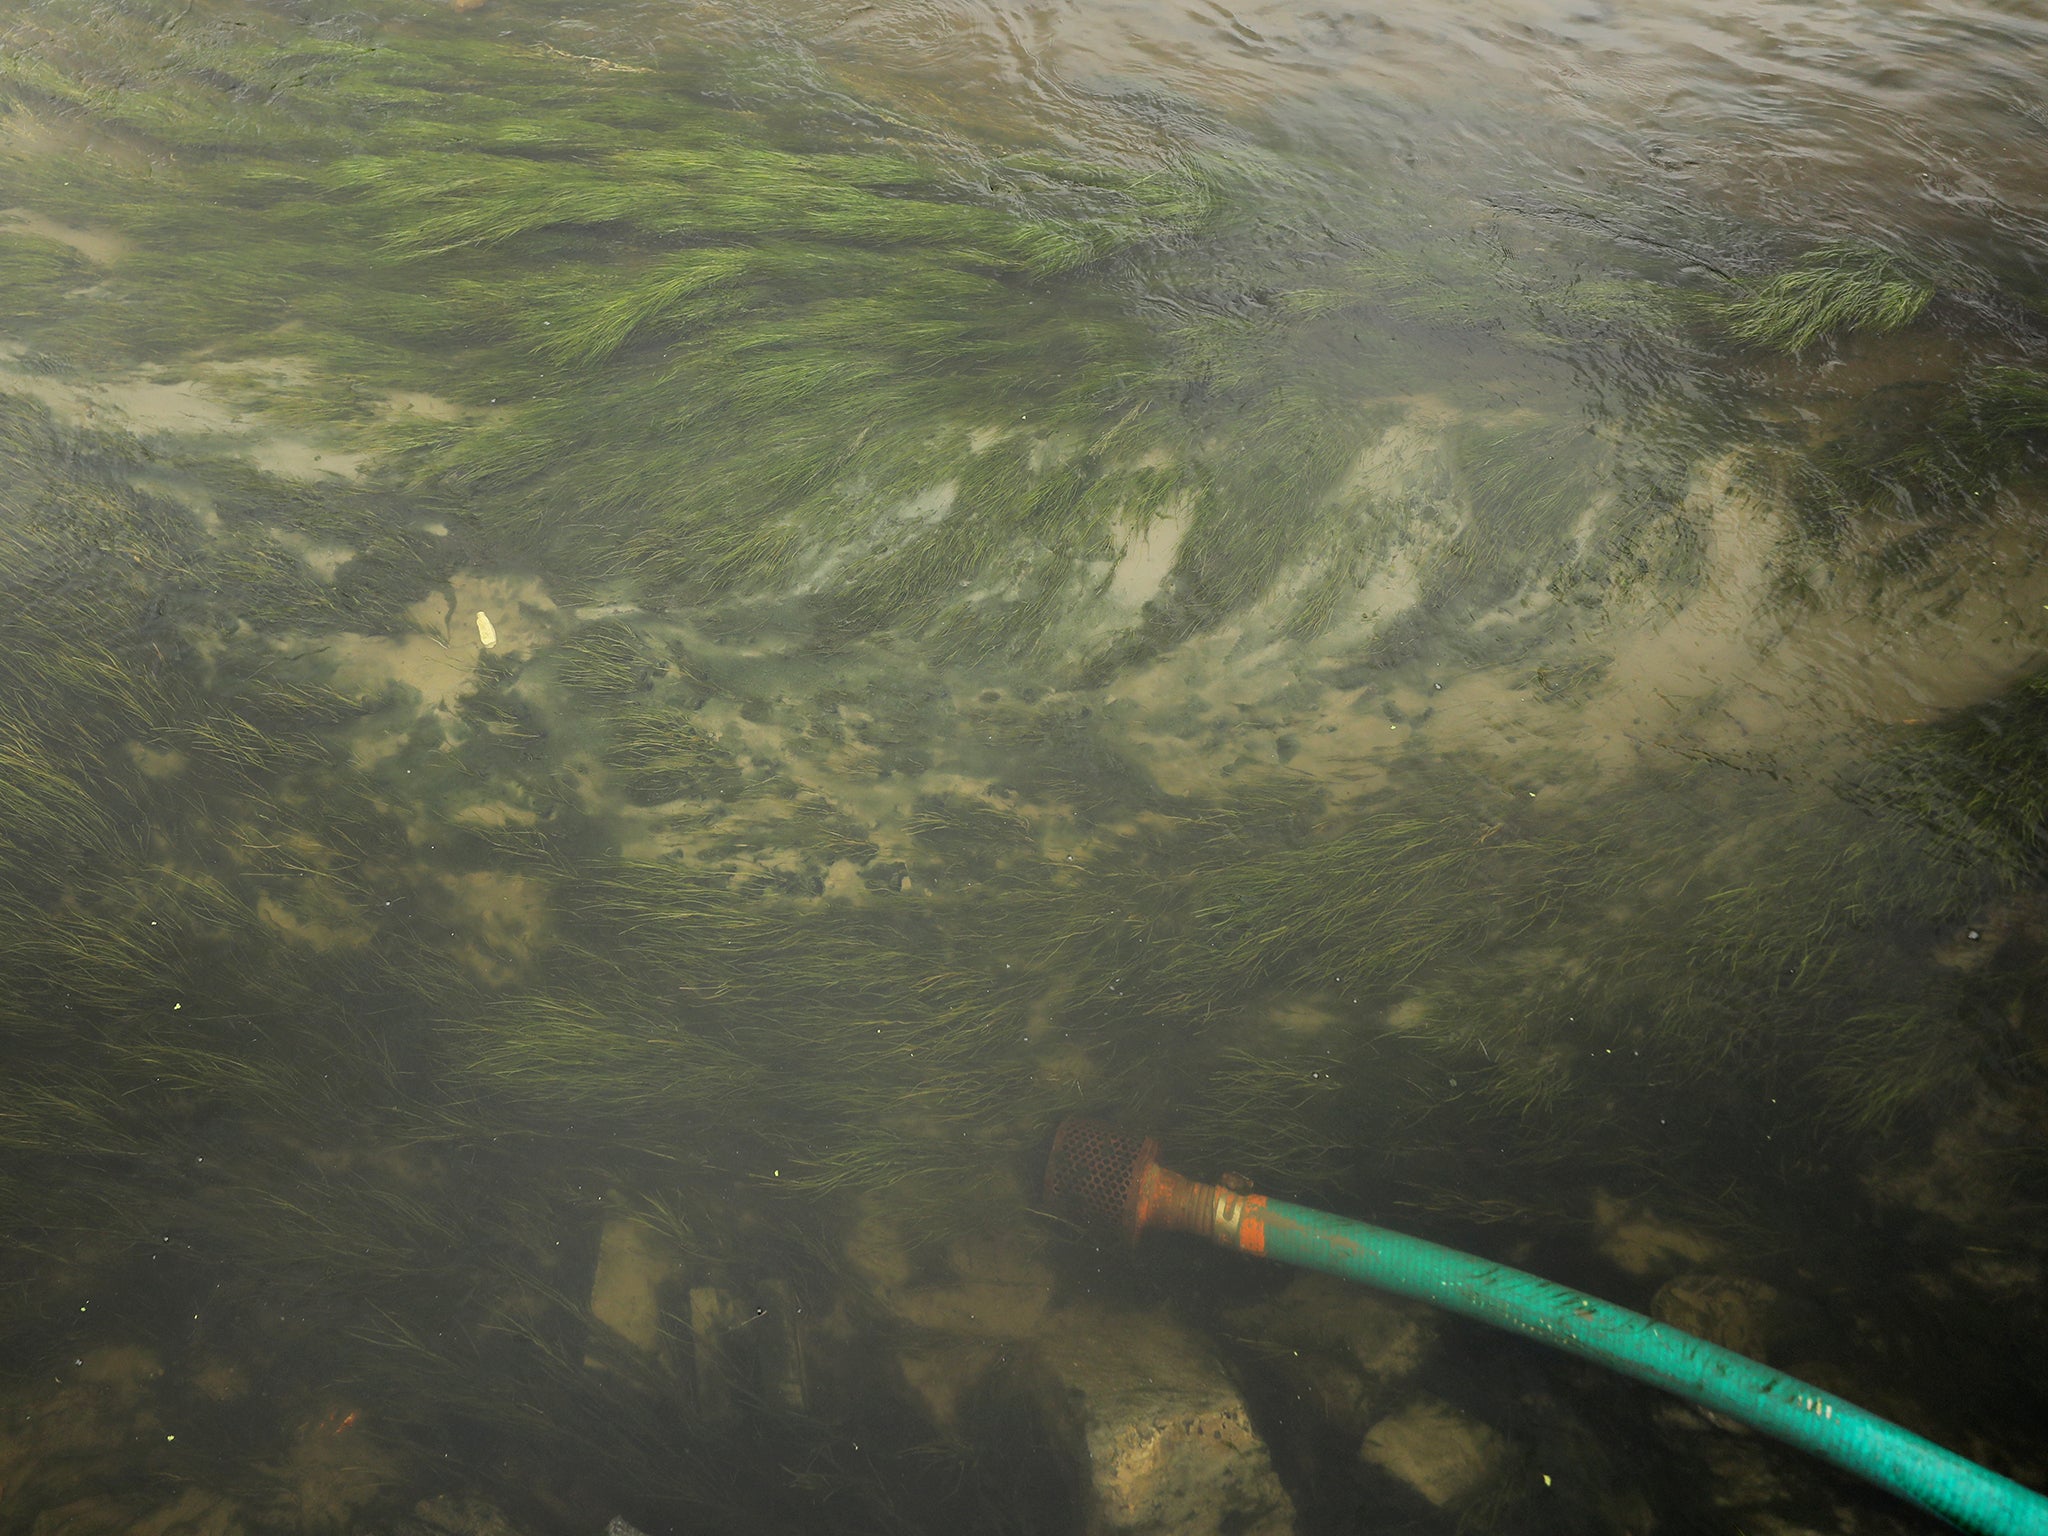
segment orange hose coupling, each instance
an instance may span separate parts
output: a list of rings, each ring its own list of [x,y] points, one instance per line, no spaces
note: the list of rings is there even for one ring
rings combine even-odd
[[[1262,1253],[1265,1197],[1239,1192],[1222,1183],[1210,1184],[1193,1180],[1166,1169],[1153,1160],[1140,1171],[1132,1223],[1135,1230],[1154,1228],[1190,1233],[1231,1249]],[[1257,1247],[1248,1247],[1245,1241],[1248,1217],[1251,1230],[1257,1235]]]
[[[1241,1179],[1209,1184],[1189,1179],[1159,1165],[1157,1140],[1136,1138],[1096,1121],[1076,1117],[1063,1123],[1055,1136],[1046,1174],[1046,1196],[1054,1208],[1094,1226],[1120,1228],[1133,1240],[1147,1227],[1187,1232],[1229,1248],[1261,1256],[1265,1251],[1265,1197],[1248,1193]]]

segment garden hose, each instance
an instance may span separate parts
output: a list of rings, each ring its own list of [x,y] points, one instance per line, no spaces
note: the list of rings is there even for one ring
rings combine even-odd
[[[1046,1194],[1056,1210],[1096,1225],[1120,1227],[1134,1239],[1146,1227],[1191,1232],[1227,1248],[1355,1280],[1531,1337],[1658,1387],[1793,1444],[1920,1506],[1964,1530],[1992,1536],[2048,1536],[2047,1498],[1816,1387],[1675,1328],[1509,1267],[1362,1222],[1183,1177],[1158,1165],[1157,1144],[1087,1119],[1069,1119],[1057,1131],[1047,1171]]]

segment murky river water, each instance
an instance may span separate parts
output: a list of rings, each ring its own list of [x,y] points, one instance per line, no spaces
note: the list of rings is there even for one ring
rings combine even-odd
[[[0,30],[0,1532],[75,1533],[688,1531],[1921,1532],[1932,1521],[1757,1438],[1530,1346],[1161,1239],[1131,1253],[1042,1212],[1036,1181],[1053,1125],[1079,1111],[1159,1134],[1171,1161],[1512,1261],[1722,1339],[2038,1486],[2048,1481],[2045,1130],[2048,537],[2048,20],[2025,5],[1468,5],[841,3],[15,0]],[[1058,1401],[1115,1422],[1118,1372],[1244,1430],[1235,1472],[1122,1516],[1060,1439]]]

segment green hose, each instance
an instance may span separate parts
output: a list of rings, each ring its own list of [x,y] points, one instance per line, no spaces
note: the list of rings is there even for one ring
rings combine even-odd
[[[1276,1260],[1356,1280],[1522,1334],[1622,1372],[1771,1434],[1912,1501],[1964,1530],[1995,1536],[2048,1536],[2048,1499],[1809,1384],[1635,1312],[1583,1295],[1529,1274],[1429,1242],[1311,1209],[1255,1197],[1247,1201],[1240,1247]],[[1263,1243],[1254,1231],[1262,1217]]]

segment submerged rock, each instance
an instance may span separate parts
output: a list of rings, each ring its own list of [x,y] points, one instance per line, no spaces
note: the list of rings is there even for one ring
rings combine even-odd
[[[688,1380],[697,1414],[706,1423],[731,1423],[747,1400],[760,1399],[801,1414],[809,1401],[805,1309],[794,1285],[784,1277],[725,1273],[720,1279],[693,1272],[677,1252],[645,1223],[630,1216],[615,1216],[602,1224],[589,1298],[590,1314],[602,1331],[593,1331],[585,1364],[601,1370],[621,1364],[620,1346]]]
[[[1397,1404],[1437,1341],[1438,1320],[1429,1308],[1320,1275],[1297,1275],[1274,1297],[1230,1314],[1231,1332],[1252,1347],[1254,1370],[1342,1442],[1356,1445],[1369,1427]]]
[[[1653,1297],[1649,1310],[1656,1319],[1752,1359],[1766,1361],[1772,1314],[1781,1299],[1777,1289],[1764,1282],[1747,1276],[1720,1274],[1687,1274],[1666,1282]]]
[[[414,1521],[419,1529],[405,1532],[403,1536],[519,1536],[519,1532],[494,1505],[476,1495],[444,1493],[421,1501],[413,1508]]]
[[[1719,1254],[1719,1245],[1708,1235],[1669,1221],[1644,1206],[1601,1191],[1595,1193],[1593,1216],[1596,1246],[1601,1255],[1629,1274],[1642,1277],[1712,1262]]]
[[[606,1222],[600,1235],[598,1260],[590,1295],[590,1310],[594,1319],[636,1349],[652,1353],[661,1343],[660,1287],[674,1273],[673,1261],[655,1250],[652,1235],[641,1222],[621,1217]]]
[[[988,1473],[1031,1513],[1031,1528],[1101,1536],[1284,1536],[1294,1530],[1294,1508],[1236,1382],[1202,1336],[1168,1316],[1087,1303],[1060,1306],[1046,1232],[1032,1226],[962,1236],[923,1262],[914,1262],[904,1233],[873,1209],[847,1250],[875,1300],[904,1325],[909,1339],[897,1358],[903,1382],[944,1433],[980,1450]]]
[[[1294,1530],[1294,1508],[1237,1388],[1201,1338],[1166,1318],[1077,1306],[1054,1314],[1029,1348],[1017,1350],[987,1384],[972,1415],[980,1428],[1037,1448],[1042,1471],[1069,1484],[1080,1529],[1094,1536],[1281,1536]]]
[[[1439,1508],[1456,1502],[1477,1491],[1499,1467],[1508,1449],[1503,1438],[1490,1427],[1437,1399],[1421,1396],[1373,1426],[1364,1436],[1360,1458],[1399,1479]]]

